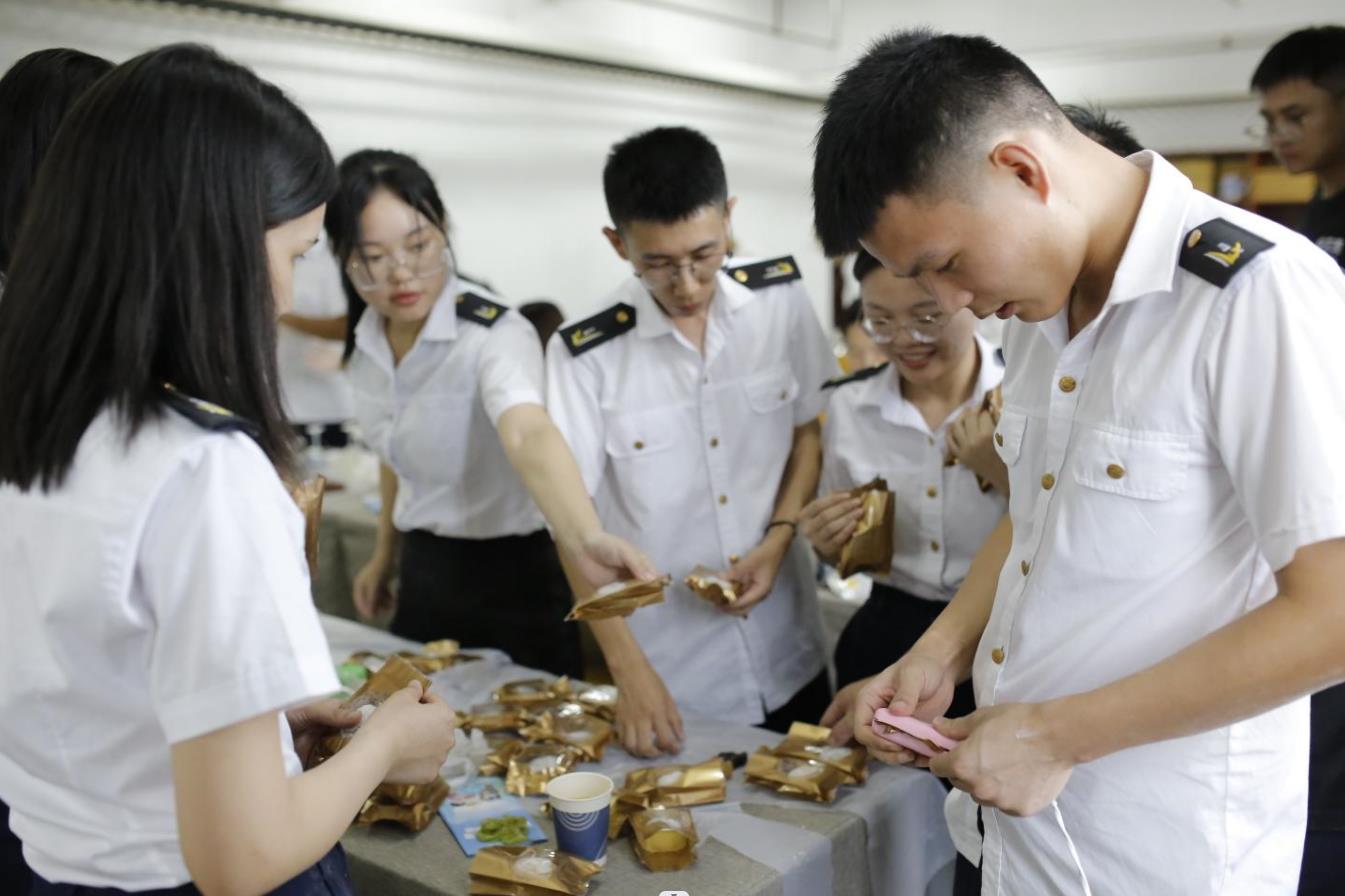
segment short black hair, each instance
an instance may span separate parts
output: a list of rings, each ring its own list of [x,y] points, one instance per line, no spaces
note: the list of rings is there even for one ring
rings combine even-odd
[[[1302,78],[1332,93],[1345,92],[1345,26],[1329,25],[1303,29],[1287,35],[1271,46],[1256,68],[1251,79],[1252,90],[1263,92],[1288,80]]]
[[[667,224],[684,220],[708,205],[725,205],[728,193],[724,166],[716,146],[701,132],[685,127],[658,127],[635,135],[615,145],[608,154],[603,173],[603,185],[609,216],[618,229],[636,220]]]
[[[1035,74],[1018,57],[986,38],[977,36],[943,35],[920,29],[897,32],[878,40],[840,79],[827,101],[815,145],[813,192],[816,231],[828,256],[854,251],[860,239],[870,232],[885,201],[893,194],[926,194],[956,182],[973,144],[988,122],[1032,122],[1055,129],[1064,122],[1056,101]]]
[[[852,268],[853,275],[856,281],[861,282],[871,273],[882,267],[877,259],[862,248],[857,251]]]
[[[1124,122],[1108,113],[1105,109],[1095,105],[1066,105],[1061,108],[1075,128],[1095,142],[1116,154],[1125,157],[1141,151],[1144,148]]]
[[[0,275],[8,269],[19,227],[38,168],[61,122],[72,105],[94,82],[112,69],[112,62],[68,47],[33,51],[19,60],[0,79],[0,132],[5,136],[0,142]]]
[[[552,335],[563,323],[565,318],[562,310],[553,302],[543,299],[539,299],[518,306],[519,313],[528,320],[535,328],[543,345],[544,350]]]
[[[86,91],[64,120],[40,168],[0,304],[0,482],[47,489],[62,483],[88,425],[105,409],[115,414],[130,439],[149,420],[170,412],[163,384],[224,407],[256,424],[258,443],[281,473],[289,472],[294,438],[281,407],[276,369],[276,312],[265,232],[326,203],[336,184],[334,162],[323,138],[306,115],[275,86],[202,45],[178,44],[155,49],[120,65]]]
[[[359,219],[372,194],[381,189],[390,192],[426,218],[448,239],[450,221],[432,176],[415,158],[400,152],[383,149],[364,149],[351,154],[341,161],[338,170],[339,187],[327,206],[324,223],[333,252],[341,265],[343,290],[347,299],[347,322],[344,355],[347,360],[353,352],[356,327],[368,306],[351,282],[347,267],[361,240]]]
[[[863,315],[862,299],[853,299],[843,310],[841,318],[839,322],[839,329],[843,333],[852,326],[862,325]]]

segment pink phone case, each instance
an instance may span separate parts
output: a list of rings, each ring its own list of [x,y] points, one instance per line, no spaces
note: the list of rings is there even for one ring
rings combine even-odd
[[[909,716],[897,716],[885,708],[876,712],[871,726],[875,734],[888,741],[925,757],[930,758],[955,748],[959,742],[940,733],[930,724]]]

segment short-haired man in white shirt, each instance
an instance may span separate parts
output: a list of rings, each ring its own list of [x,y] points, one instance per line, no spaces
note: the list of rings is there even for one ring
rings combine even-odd
[[[1006,319],[1004,410],[994,438],[1012,482],[1009,519],[988,539],[957,595],[924,637],[857,698],[854,721],[859,737],[887,762],[914,761],[869,728],[877,708],[931,720],[944,712],[955,681],[973,676],[979,711],[937,726],[962,744],[929,763],[957,787],[947,809],[954,838],[964,854],[981,855],[973,801],[982,805],[984,893],[1099,893],[1290,894],[1296,886],[1306,815],[1309,692],[1345,678],[1345,619],[1339,585],[1345,575],[1345,412],[1337,390],[1345,378],[1345,278],[1330,259],[1282,227],[1198,193],[1174,167],[1152,152],[1121,159],[1074,129],[1044,86],[1019,59],[986,39],[916,31],[881,39],[837,84],[819,135],[814,180],[818,230],[829,253],[862,245],[892,272],[918,280],[946,311],[964,308]]]
[[[657,567],[675,578],[664,603],[643,608],[627,619],[605,620],[592,625],[621,693],[617,726],[626,748],[642,755],[678,750],[683,735],[679,707],[696,715],[778,727],[794,720],[816,721],[829,701],[815,592],[804,547],[795,537],[797,514],[816,489],[819,465],[819,415],[826,401],[820,387],[837,365],[791,258],[723,267],[731,246],[730,217],[733,207],[719,153],[706,136],[686,128],[660,128],[633,136],[612,149],[604,171],[604,188],[613,226],[604,230],[614,250],[634,268],[602,313],[559,330],[548,352],[548,411],[569,442],[608,532],[639,541]],[[741,585],[738,603],[724,611],[694,596],[680,581],[699,564],[718,570]]]

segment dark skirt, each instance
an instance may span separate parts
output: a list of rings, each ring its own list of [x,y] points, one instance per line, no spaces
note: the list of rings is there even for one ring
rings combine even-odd
[[[858,609],[842,631],[835,650],[835,662],[838,690],[853,682],[879,673],[902,657],[924,633],[946,606],[944,602],[928,600],[875,581],[870,598]],[[958,686],[951,705],[946,715],[951,718],[968,714],[976,708],[971,685],[969,681]]]
[[[344,851],[338,843],[317,863],[271,892],[271,896],[353,896],[354,892]],[[30,892],[31,896],[130,896],[128,891],[112,888],[103,888],[69,884],[51,883],[35,875]],[[177,887],[135,892],[137,896],[199,896],[200,891],[191,883]]]
[[[494,648],[506,652],[516,664],[576,677],[582,674],[578,626],[563,620],[573,601],[554,544],[545,529],[527,535],[482,539],[448,538],[417,530],[402,534],[399,605],[390,628],[393,633],[420,642],[452,637],[464,648]]]

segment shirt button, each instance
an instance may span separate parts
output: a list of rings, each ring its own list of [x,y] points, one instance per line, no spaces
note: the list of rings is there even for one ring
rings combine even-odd
[[[932,551],[937,553],[940,549],[940,543],[937,541],[932,541],[930,545]]]
[[[937,497],[938,491],[935,485],[930,485],[926,491],[927,496],[932,499]]]
[[[1052,489],[1055,483],[1055,478],[1053,474],[1047,473],[1042,476],[1041,483],[1043,489],[1048,490]]]
[[[713,448],[717,447],[719,445],[719,441],[717,437],[712,437],[709,443],[710,447]]]
[[[725,495],[720,495],[718,499],[719,504],[724,505],[728,502],[728,497]]]
[[[787,400],[788,394],[787,390],[781,390],[779,397],[781,401]]]
[[[1002,447],[1004,444],[1004,439],[1002,433],[997,432],[994,437],[997,445]]]
[[[1119,480],[1124,477],[1125,471],[1123,467],[1114,463],[1109,465],[1106,469],[1107,474],[1110,478]]]
[[[637,450],[642,450],[645,444],[641,441],[635,441],[633,447]]]
[[[995,647],[991,653],[991,660],[997,665],[1003,664],[1005,657],[1005,651],[1000,647]]]
[[[1024,560],[1020,564],[1020,568],[1023,576],[1028,576],[1030,569],[1030,565],[1028,561]]]
[[[1073,377],[1065,376],[1059,380],[1058,385],[1060,389],[1063,393],[1071,393],[1077,388],[1077,382]]]

